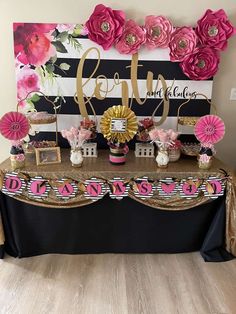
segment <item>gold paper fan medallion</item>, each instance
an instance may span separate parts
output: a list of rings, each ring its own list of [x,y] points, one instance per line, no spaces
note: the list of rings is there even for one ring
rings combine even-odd
[[[116,105],[118,106],[113,106],[106,110],[102,116],[100,125],[101,127],[101,132],[107,140],[116,141],[120,143],[124,143],[130,141],[135,135],[137,131],[138,127],[137,118],[134,113],[130,108],[120,105]]]

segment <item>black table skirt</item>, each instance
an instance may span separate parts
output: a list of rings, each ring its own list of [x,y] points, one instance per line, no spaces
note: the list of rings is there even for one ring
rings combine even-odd
[[[225,220],[225,198],[221,197],[209,203],[183,211],[164,211],[146,206],[129,198],[125,198],[121,201],[113,200],[107,196],[95,203],[82,207],[67,209],[46,208],[38,206],[33,206],[19,201],[0,193],[0,207],[6,240],[5,245],[1,247],[0,256],[5,252],[15,257],[25,257],[49,253],[79,254],[96,253],[174,253],[200,251],[205,261],[224,261],[233,258],[224,248]]]

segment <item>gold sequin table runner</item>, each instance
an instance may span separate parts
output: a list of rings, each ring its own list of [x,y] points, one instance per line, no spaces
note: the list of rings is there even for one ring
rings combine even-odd
[[[220,161],[215,158],[211,170],[203,170],[199,169],[196,159],[192,158],[181,158],[177,163],[170,163],[166,169],[158,168],[154,159],[150,158],[135,158],[134,152],[130,151],[128,155],[126,164],[118,166],[110,164],[108,160],[108,150],[102,150],[98,152],[98,158],[85,158],[81,168],[73,168],[69,159],[69,150],[62,150],[62,163],[60,164],[37,166],[33,159],[27,158],[25,168],[20,171],[18,175],[28,181],[32,177],[40,176],[49,181],[51,185],[56,184],[56,180],[63,179],[80,183],[91,178],[97,178],[107,182],[115,177],[123,178],[127,182],[134,182],[136,178],[147,177],[151,180],[158,180],[168,178],[182,179],[191,177],[202,179],[211,177],[223,177],[227,176],[226,183],[226,247],[229,252],[236,256],[236,190],[235,181],[231,169]],[[155,194],[152,198],[143,200],[135,195],[134,190],[130,188],[128,196],[137,201],[152,207],[165,210],[185,210],[210,201],[209,198],[204,197],[204,193],[200,193],[196,198],[188,199],[183,198],[177,195],[168,199],[164,199]],[[81,193],[78,193],[75,197],[63,202],[56,197],[53,193],[49,193],[48,197],[42,201],[29,198],[27,193],[13,197],[23,202],[48,207],[68,208],[82,206],[92,203],[93,201],[85,198],[81,188]],[[0,189],[3,183],[4,174],[11,172],[10,160],[6,159],[0,166]],[[4,236],[1,218],[0,216],[0,245],[4,243]]]

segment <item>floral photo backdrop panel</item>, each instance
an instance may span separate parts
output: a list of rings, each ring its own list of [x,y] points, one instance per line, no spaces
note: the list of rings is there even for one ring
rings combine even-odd
[[[151,50],[143,48],[139,51],[138,58],[137,82],[140,99],[148,98],[143,105],[138,104],[133,94],[130,71],[131,67],[132,56],[119,53],[115,48],[106,51],[100,46],[88,39],[86,28],[80,24],[50,24],[28,23],[14,23],[14,46],[17,86],[17,97],[20,102],[19,110],[26,112],[35,110],[53,113],[53,109],[37,91],[41,91],[52,100],[62,104],[59,115],[59,130],[79,125],[81,118],[78,104],[75,101],[77,68],[84,53],[91,48],[97,48],[99,53],[94,49],[89,52],[84,62],[83,73],[83,92],[86,97],[91,97],[91,103],[95,111],[98,125],[103,112],[111,106],[121,104],[122,91],[120,85],[114,86],[114,77],[117,72],[121,81],[126,80],[129,88],[129,104],[139,119],[152,115],[155,109],[163,97],[162,85],[158,84],[157,89],[147,94],[147,74],[150,70],[154,76],[154,86],[156,86],[158,74],[162,75],[166,81],[167,85],[173,87],[167,92],[170,99],[170,109],[167,118],[161,127],[166,128],[175,128],[177,120],[177,111],[180,105],[194,93],[203,93],[211,100],[213,79],[198,81],[190,80],[182,71],[178,62],[171,62],[168,48]],[[198,96],[181,109],[181,116],[200,116],[210,113],[210,107],[204,98]],[[52,138],[55,131],[55,125],[40,125],[40,136],[45,139]],[[102,95],[106,98],[102,101],[93,96],[95,87],[98,82],[102,83],[101,90],[110,90]],[[163,106],[162,104],[155,114],[157,121],[162,116]],[[192,134],[192,128],[181,128],[183,134]],[[87,108],[89,115],[93,118],[93,112],[88,104]]]

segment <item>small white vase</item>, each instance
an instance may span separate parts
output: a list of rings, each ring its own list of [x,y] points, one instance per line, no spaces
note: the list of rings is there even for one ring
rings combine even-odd
[[[82,150],[79,148],[75,149],[71,149],[70,160],[72,164],[73,167],[81,167],[83,162]]]
[[[166,168],[167,167],[169,162],[169,158],[167,149],[159,149],[158,152],[156,159],[156,161],[158,165],[158,167],[162,168]]]

